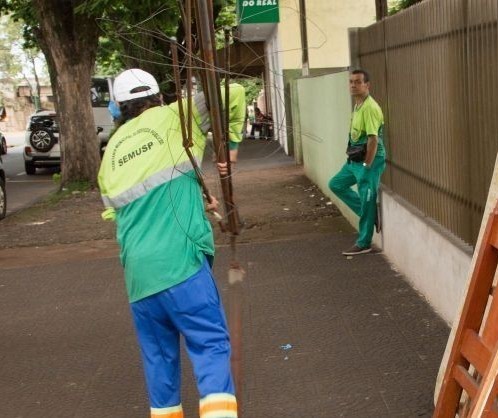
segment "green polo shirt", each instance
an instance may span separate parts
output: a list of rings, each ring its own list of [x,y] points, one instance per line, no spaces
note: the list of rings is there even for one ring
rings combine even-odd
[[[385,148],[383,140],[384,120],[383,114],[381,109],[377,102],[369,95],[360,106],[355,106],[351,119],[351,125],[349,135],[349,143],[352,145],[362,145],[368,143],[368,136],[374,135],[377,136],[378,143],[376,156],[380,156],[385,157]]]

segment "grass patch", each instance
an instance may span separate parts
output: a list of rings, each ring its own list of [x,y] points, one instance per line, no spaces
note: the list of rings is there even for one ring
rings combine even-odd
[[[76,194],[83,193],[91,190],[91,184],[87,181],[78,181],[74,182],[71,182],[61,189],[53,193],[43,200],[43,203],[49,206],[55,205],[61,201]]]

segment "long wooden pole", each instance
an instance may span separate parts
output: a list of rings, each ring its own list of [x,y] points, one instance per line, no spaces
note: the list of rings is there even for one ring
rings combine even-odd
[[[227,163],[226,142],[226,135],[223,128],[221,97],[218,80],[219,78],[216,72],[214,53],[215,49],[214,37],[212,36],[211,19],[209,15],[211,11],[211,7],[206,0],[197,0],[198,31],[200,32],[202,41],[202,47],[201,51],[205,65],[206,83],[207,92],[209,100],[209,107],[214,146],[216,153],[218,163]],[[232,235],[239,235],[239,222],[237,213],[233,198],[230,192],[230,176],[228,175],[220,175],[221,186],[224,199],[225,212],[228,224],[228,229]]]
[[[220,177],[226,216],[228,221],[227,229],[230,233],[230,243],[232,260],[228,274],[229,289],[228,294],[229,316],[228,320],[230,329],[232,350],[231,363],[237,392],[238,418],[242,417],[243,410],[242,403],[243,368],[242,357],[242,327],[243,283],[245,275],[237,260],[236,247],[236,239],[239,232],[239,224],[238,213],[233,200],[230,167],[230,159],[228,146],[229,132],[228,120],[229,106],[229,95],[225,95],[225,110],[228,119],[223,119],[223,110],[221,103],[220,77],[216,70],[214,35],[214,27],[212,17],[212,5],[211,0],[196,0],[195,4],[198,33],[201,40],[201,53],[203,64],[203,84],[210,113],[213,141],[218,163],[227,163],[229,173]],[[228,91],[229,77],[226,77],[227,83],[225,87]]]

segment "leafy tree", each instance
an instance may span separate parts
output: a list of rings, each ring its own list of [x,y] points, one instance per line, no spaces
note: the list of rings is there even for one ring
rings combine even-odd
[[[21,45],[19,42],[19,34],[21,30],[21,24],[11,21],[6,15],[0,19],[0,74],[2,78],[18,79],[22,72],[22,62],[18,54],[15,54],[13,50],[13,45],[18,44],[19,49]]]
[[[19,21],[15,21],[9,16],[2,16],[0,19],[0,76],[11,80],[14,84],[19,81],[24,80],[30,87],[32,99],[37,109],[40,107],[40,76],[46,78],[46,64],[39,49],[25,45],[23,37],[23,24]],[[32,82],[33,77],[35,81],[35,86],[33,89]]]
[[[175,36],[179,44],[184,46],[185,31],[182,13],[178,4],[184,4],[186,0],[148,1],[148,7],[143,7],[143,1],[140,7],[131,2],[121,2],[120,6],[111,11],[107,11],[104,17],[98,21],[104,34],[100,39],[99,48],[97,56],[97,73],[102,74],[115,74],[125,68],[139,67],[153,74],[159,82],[162,94],[167,101],[175,100],[173,78],[169,48],[169,37]],[[235,12],[235,0],[214,0],[213,11],[216,22],[216,37],[218,48],[223,47],[224,40],[223,28],[234,26],[236,21]],[[182,54],[183,50],[179,48],[180,61],[184,58]],[[181,77],[185,78],[186,72],[184,66]],[[195,26],[192,30],[195,36]]]
[[[62,185],[79,180],[95,184],[99,161],[99,155],[89,91],[95,60],[100,30],[95,19],[99,11],[84,9],[86,1],[78,0],[69,1],[63,0],[0,0],[0,13],[5,14],[10,13],[14,19],[24,21],[26,45],[38,45],[46,58],[60,120],[62,160]]]
[[[252,104],[258,97],[260,92],[263,87],[263,80],[260,78],[245,78],[243,79],[238,79],[237,82],[245,87],[246,93],[246,100],[247,104]]]
[[[407,8],[413,5],[422,1],[423,0],[399,0],[395,1],[390,5],[389,10],[389,15],[392,15],[398,13],[398,12]]]
[[[171,64],[169,57],[169,42],[166,36],[176,35],[181,44],[184,39],[184,29],[179,6],[184,0],[121,0],[0,0],[0,14],[11,14],[13,18],[24,23],[24,38],[27,46],[39,46],[46,58],[60,121],[62,159],[62,185],[76,181],[87,181],[94,186],[100,160],[90,97],[91,77],[96,71],[111,74],[125,67],[139,67],[153,74],[163,87],[163,94],[172,89]],[[223,7],[234,0],[215,0],[213,10],[215,19]],[[99,64],[95,65],[99,53]]]

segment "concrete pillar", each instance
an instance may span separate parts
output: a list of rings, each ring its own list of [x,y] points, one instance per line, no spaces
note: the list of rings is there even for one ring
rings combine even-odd
[[[354,28],[349,28],[348,31],[349,44],[350,58],[350,68],[360,68],[360,59],[359,52],[360,54],[359,43],[359,28],[358,27]]]

